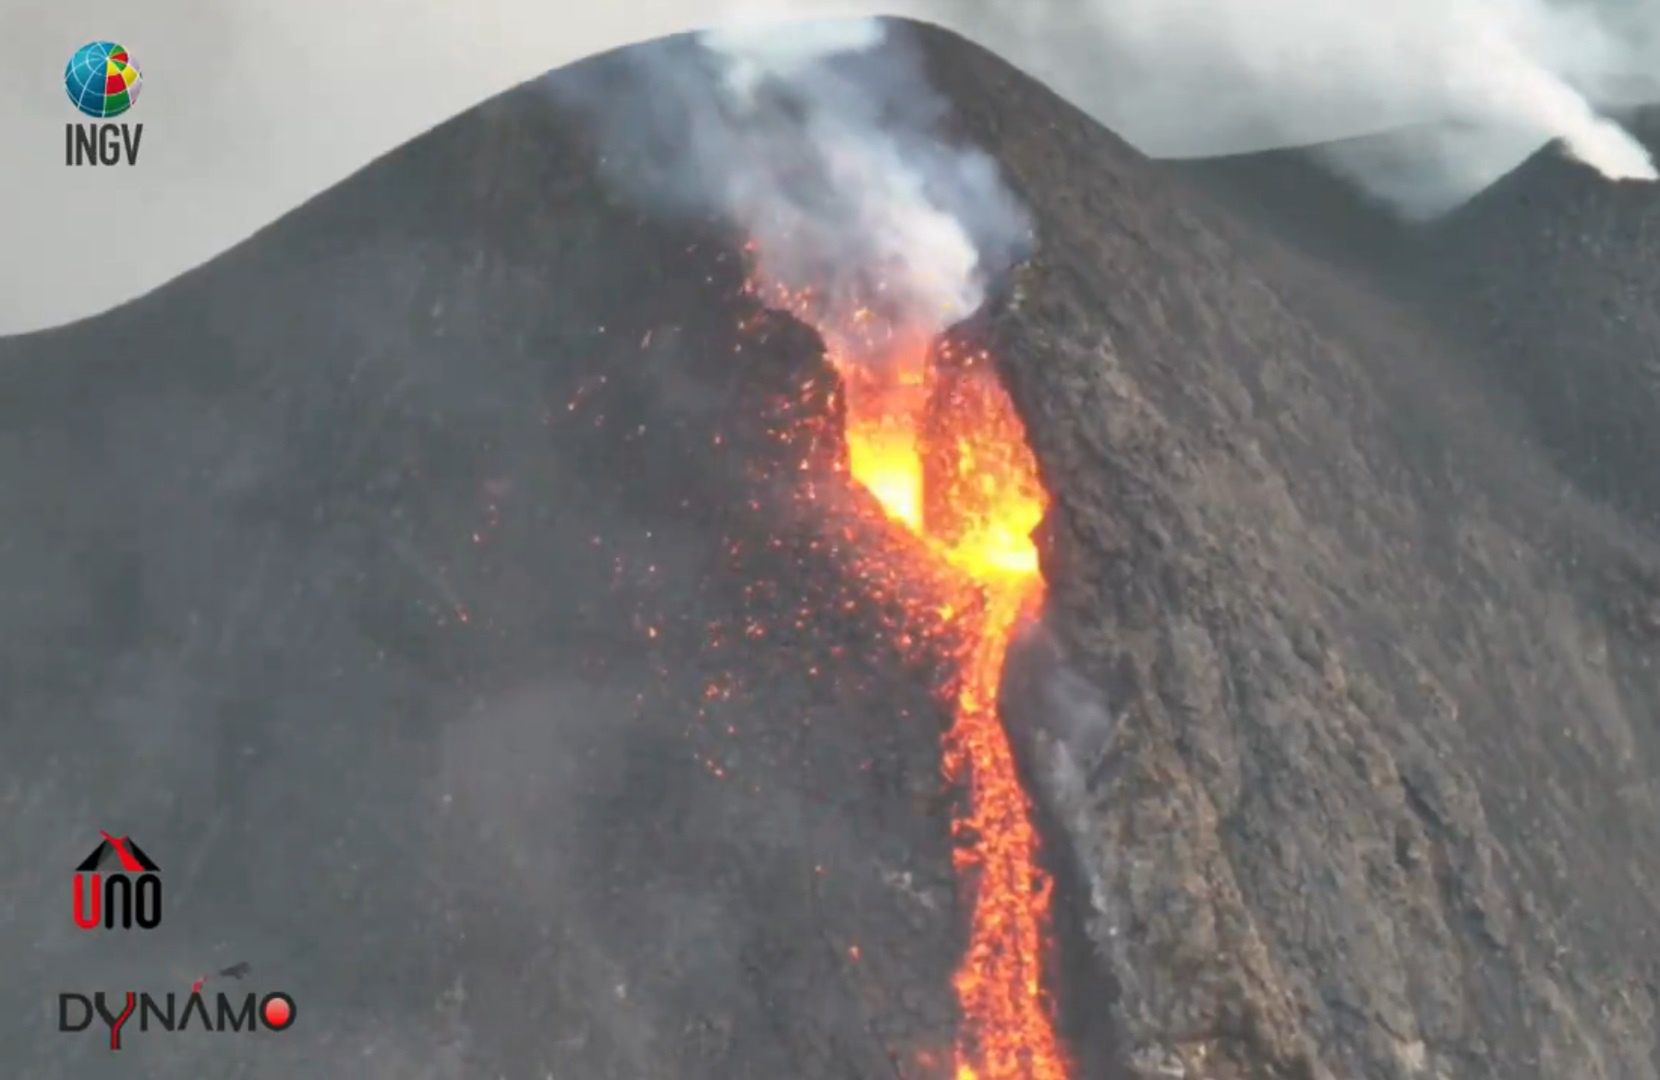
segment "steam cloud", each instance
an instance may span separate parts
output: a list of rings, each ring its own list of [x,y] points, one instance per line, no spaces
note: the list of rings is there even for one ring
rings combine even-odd
[[[963,33],[1036,75],[1152,156],[1202,156],[1389,133],[1380,138],[1325,149],[1319,155],[1338,171],[1408,213],[1426,216],[1448,208],[1486,186],[1544,143],[1557,139],[1567,152],[1612,180],[1655,180],[1657,173],[1650,151],[1602,111],[1660,100],[1660,8],[1645,2],[1556,3],[1551,0],[1397,0],[1383,4],[1319,0],[905,0],[778,0],[745,8],[775,17],[855,10],[923,18]]]
[[[658,43],[626,56],[633,86],[582,86],[577,97],[600,121],[606,164],[614,181],[655,208],[725,218],[750,237],[763,276],[792,288],[813,287],[816,313],[831,338],[864,322],[861,311],[920,333],[936,333],[980,305],[988,278],[1014,261],[1029,238],[1029,221],[988,154],[944,140],[939,127],[949,105],[926,82],[919,59],[903,40],[887,40],[889,28],[870,19],[810,23],[732,26],[703,33],[694,40]],[[829,340],[830,347],[853,353],[853,342]]]
[[[1413,125],[1380,141],[1331,147],[1321,155],[1345,174],[1409,212],[1434,213],[1480,189],[1546,140],[1560,140],[1566,151],[1612,180],[1654,180],[1657,172],[1647,149],[1620,126],[1598,113],[1592,98],[1656,92],[1636,77],[1654,71],[1652,37],[1621,40],[1617,9],[1557,6],[1534,0],[1401,0],[1387,5],[1332,4],[1327,0],[1227,0],[1209,5],[1200,19],[1193,5],[1170,5],[1141,0],[1094,0],[1092,9],[1113,42],[1134,53],[1137,88],[1120,84],[1125,133],[1158,153],[1189,150],[1172,131],[1182,116],[1215,115],[1245,137],[1258,128],[1261,141],[1292,142],[1338,130],[1337,116],[1345,112],[1377,129]],[[1244,72],[1262,91],[1258,117],[1234,114],[1220,99],[1193,93],[1190,77],[1202,66]],[[1189,138],[1204,131],[1202,121],[1187,132]],[[1657,20],[1650,8],[1648,34]]]

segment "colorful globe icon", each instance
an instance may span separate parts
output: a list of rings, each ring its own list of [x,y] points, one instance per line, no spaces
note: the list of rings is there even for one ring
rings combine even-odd
[[[137,99],[142,83],[140,71],[124,47],[114,42],[99,41],[89,43],[76,50],[69,60],[65,70],[65,87],[71,101],[83,114],[98,118],[110,118],[126,112]]]

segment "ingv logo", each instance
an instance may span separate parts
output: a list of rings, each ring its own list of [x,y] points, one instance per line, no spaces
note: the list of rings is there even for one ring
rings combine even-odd
[[[72,913],[77,926],[88,931],[98,927],[131,929],[134,925],[149,930],[160,924],[162,913],[162,892],[159,868],[130,837],[116,837],[102,831],[102,841],[76,869],[74,876]],[[107,875],[102,869],[113,858],[117,864]]]

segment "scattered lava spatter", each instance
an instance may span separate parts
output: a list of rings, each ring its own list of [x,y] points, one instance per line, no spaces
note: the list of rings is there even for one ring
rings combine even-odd
[[[899,592],[916,625],[934,628],[917,640],[947,651],[955,671],[942,689],[954,716],[942,743],[945,779],[967,794],[952,822],[955,868],[971,907],[968,946],[953,979],[963,1021],[955,1046],[955,1080],[1063,1080],[1068,1071],[1042,982],[1052,882],[1039,863],[1039,842],[1032,812],[998,708],[999,687],[1011,637],[1042,600],[1042,583],[1032,534],[1048,503],[1019,419],[983,352],[962,352],[946,342],[932,347],[926,334],[908,334],[861,310],[850,325],[826,325],[813,296],[758,277],[750,288],[769,305],[785,309],[820,330],[841,379],[848,472],[878,500],[888,518],[917,538]],[[892,566],[883,562],[874,578],[884,589],[894,585]]]

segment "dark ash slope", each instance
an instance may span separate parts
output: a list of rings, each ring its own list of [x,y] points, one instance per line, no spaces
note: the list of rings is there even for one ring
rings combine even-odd
[[[1587,492],[1620,508],[1660,535],[1660,423],[1660,326],[1656,266],[1660,264],[1660,199],[1653,184],[1611,184],[1550,146],[1443,220],[1405,225],[1322,170],[1306,151],[1283,151],[1177,165],[1186,178],[1277,235],[1373,284],[1430,323],[1483,368],[1494,393],[1520,410],[1557,465]],[[1660,155],[1660,111],[1646,110],[1629,118],[1631,130]]]
[[[0,1071],[9,1076],[720,1077],[874,1077],[952,1041],[956,925],[929,679],[884,647],[836,557],[807,552],[816,522],[796,520],[794,463],[826,450],[766,438],[776,399],[826,376],[814,340],[787,321],[739,335],[741,270],[729,236],[646,219],[602,187],[585,136],[540,86],[525,86],[406,146],[212,263],[138,302],[80,325],[0,343],[0,619],[0,809],[10,841]],[[300,1004],[296,1029],[271,1039],[134,1036],[114,1059],[96,1037],[51,1031],[58,989],[185,991],[195,975],[247,959],[250,987],[288,989]],[[155,933],[96,940],[69,925],[68,876],[102,828],[132,831],[165,870],[167,919]],[[800,608],[831,612],[798,630]]]

